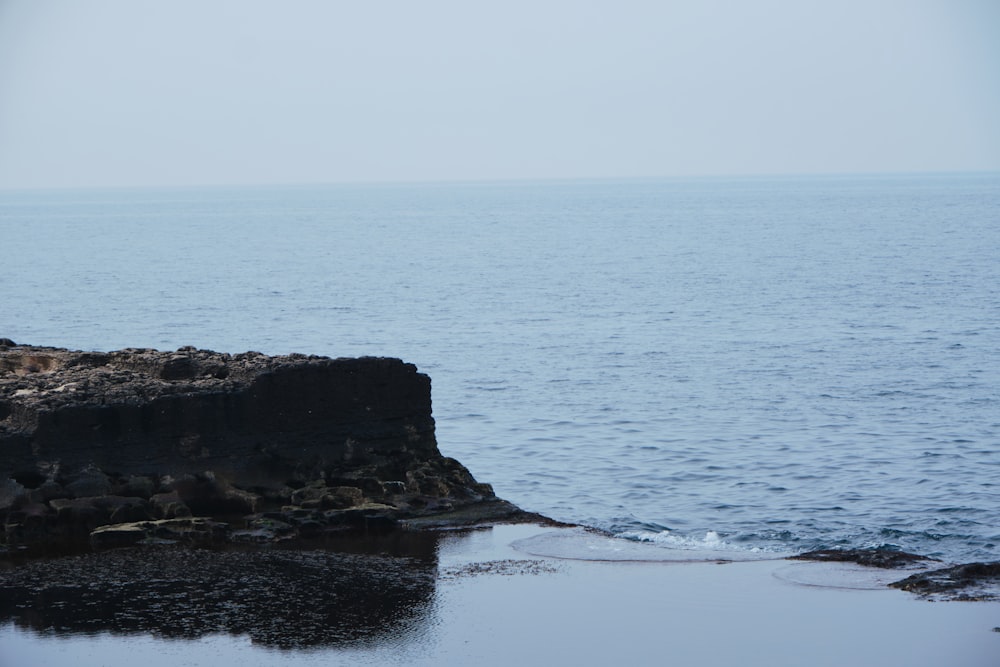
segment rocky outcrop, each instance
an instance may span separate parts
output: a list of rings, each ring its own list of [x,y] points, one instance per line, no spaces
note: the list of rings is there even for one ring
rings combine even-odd
[[[927,599],[936,600],[960,600],[987,601],[1000,599],[1000,562],[983,562],[958,565],[914,574],[902,580],[888,584],[892,587],[911,592]]]
[[[92,535],[102,540],[156,537],[173,521],[201,517],[225,520],[232,530],[226,537],[262,541],[345,527],[392,527],[408,520],[454,513],[464,519],[519,516],[519,510],[495,497],[490,485],[478,483],[463,465],[438,451],[431,408],[430,379],[414,366],[393,358],[330,358],[304,355],[268,356],[253,352],[229,355],[187,347],[172,353],[136,348],[104,353],[18,345],[0,338],[0,519],[6,544]],[[115,531],[98,527],[131,524]],[[192,534],[217,535],[217,528]]]
[[[937,560],[916,554],[888,549],[880,549],[862,548],[860,549],[826,549],[811,551],[789,557],[793,560],[808,560],[826,562],[850,562],[865,566],[886,569],[900,569],[916,564],[924,563]]]

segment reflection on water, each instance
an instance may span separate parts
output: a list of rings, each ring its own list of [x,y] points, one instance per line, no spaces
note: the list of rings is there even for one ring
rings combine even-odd
[[[247,636],[255,643],[277,648],[323,647],[421,632],[429,617],[437,580],[437,536],[429,534],[397,534],[379,538],[341,539],[304,550],[280,549],[207,550],[172,547],[145,547],[35,561],[0,570],[0,626],[8,623],[43,634],[66,635],[106,632],[192,639],[220,632]]]

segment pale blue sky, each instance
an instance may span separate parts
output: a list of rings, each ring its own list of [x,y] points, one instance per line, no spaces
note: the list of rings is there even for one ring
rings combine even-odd
[[[196,0],[0,0],[0,188],[31,187],[619,177],[905,171],[1000,170],[1000,0],[666,0],[469,2],[464,0],[349,2],[322,1]]]

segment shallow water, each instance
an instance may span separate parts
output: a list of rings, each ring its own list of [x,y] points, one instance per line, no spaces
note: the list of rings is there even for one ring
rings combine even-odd
[[[1000,528],[1000,260],[1000,176],[995,175],[353,186],[1,193],[0,334],[25,343],[92,349],[196,346],[225,351],[399,356],[432,376],[439,445],[512,502],[559,519],[586,523],[666,547],[794,551],[833,546],[887,545],[955,561],[996,559]]]
[[[495,529],[424,536],[415,543],[361,543],[369,554],[362,558],[333,544],[304,550],[206,551],[131,549],[0,574],[0,579],[19,579],[35,592],[13,591],[20,601],[11,623],[0,617],[0,666],[99,666],[111,664],[176,665],[444,665],[661,664],[665,661],[706,666],[800,664],[821,666],[901,664],[916,667],[996,665],[1000,636],[993,631],[1000,603],[926,603],[882,586],[868,574],[840,564],[769,561],[733,563],[609,562],[539,559],[509,546],[538,538],[550,542],[560,532],[585,551],[579,531],[554,531],[531,526],[502,526]],[[663,552],[658,547],[616,540],[634,552]]]

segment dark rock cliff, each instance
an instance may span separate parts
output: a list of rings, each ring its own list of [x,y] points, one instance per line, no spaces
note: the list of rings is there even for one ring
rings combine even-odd
[[[106,353],[23,346],[0,338],[0,512],[7,544],[85,531],[91,539],[136,540],[153,536],[214,535],[221,529],[197,523],[191,516],[247,515],[240,537],[260,541],[334,527],[379,522],[386,524],[487,505],[503,514],[517,514],[516,508],[496,499],[489,485],[478,483],[461,464],[440,454],[435,437],[429,378],[410,364],[391,358],[336,359],[301,355],[271,357],[252,352],[230,355],[184,347],[172,353],[137,348]],[[117,533],[108,524],[124,526]]]

